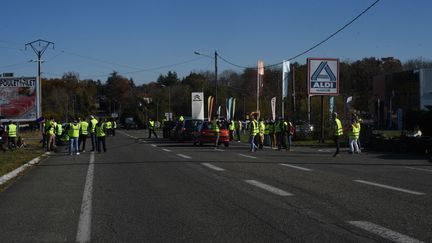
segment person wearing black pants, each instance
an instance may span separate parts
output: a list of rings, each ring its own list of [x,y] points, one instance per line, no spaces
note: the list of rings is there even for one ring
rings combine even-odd
[[[107,151],[106,147],[106,143],[105,139],[106,135],[106,129],[105,122],[100,122],[96,124],[95,132],[96,134],[96,145],[98,153],[101,153],[101,144],[105,153]]]

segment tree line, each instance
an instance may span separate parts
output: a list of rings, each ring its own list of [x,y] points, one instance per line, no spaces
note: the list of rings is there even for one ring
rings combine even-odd
[[[187,117],[191,112],[191,92],[204,92],[205,97],[214,96],[216,91],[215,74],[209,71],[199,72],[193,72],[180,79],[175,71],[170,71],[166,74],[161,74],[156,81],[151,82],[136,86],[133,79],[127,78],[114,71],[105,81],[86,79],[81,80],[78,73],[70,72],[66,73],[60,78],[42,80],[42,108],[44,117],[53,117],[58,120],[65,121],[75,117],[85,117],[91,114],[96,114],[102,116],[109,116],[114,113],[118,115],[118,119],[122,121],[127,117],[134,117],[137,122],[142,124],[150,117],[161,120],[166,112],[171,111],[176,116],[182,115]],[[398,59],[392,57],[380,58],[370,57],[355,61],[341,61],[340,66],[340,95],[335,98],[335,110],[343,113],[346,97],[353,96],[352,108],[366,112],[370,112],[373,100],[372,88],[374,76],[419,68],[432,68],[432,61],[421,59],[414,59],[403,63]],[[218,74],[217,86],[218,100],[214,102],[225,110],[225,99],[229,97],[236,97],[236,110],[235,119],[245,119],[248,114],[256,110],[256,100],[257,70],[253,68],[248,68],[238,72],[226,70]],[[285,116],[294,119],[306,120],[308,115],[307,74],[307,64],[293,63],[289,87],[290,96],[285,99]],[[277,97],[277,104],[276,113],[281,116],[281,88],[282,72],[281,67],[273,67],[265,70],[263,93],[260,98],[260,109],[262,117],[271,117],[271,97]],[[311,97],[311,121],[318,124],[320,113],[320,99],[316,97]],[[295,108],[294,104],[292,80],[295,80]],[[324,106],[327,111],[329,104],[327,97]],[[329,114],[325,114],[327,120]]]

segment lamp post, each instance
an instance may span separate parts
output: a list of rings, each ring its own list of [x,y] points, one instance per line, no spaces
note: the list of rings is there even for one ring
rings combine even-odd
[[[171,90],[170,86],[169,86],[162,84],[160,85],[163,87],[167,87],[168,89],[168,110],[170,115],[169,116],[169,120],[173,119],[172,118],[171,111]]]
[[[216,50],[214,53],[215,75],[215,107],[217,107],[218,101],[218,71],[217,62],[218,54]],[[207,57],[210,58],[214,58],[209,55],[200,53],[196,51],[195,50],[194,54]]]

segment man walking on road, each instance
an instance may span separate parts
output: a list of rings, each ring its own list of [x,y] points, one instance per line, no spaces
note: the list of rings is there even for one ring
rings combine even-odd
[[[82,148],[81,151],[84,152],[85,152],[86,142],[88,134],[89,123],[85,120],[81,121],[80,122],[80,129],[79,144],[79,148],[81,148],[81,144],[82,144]]]
[[[10,119],[9,123],[6,128],[7,128],[8,138],[8,146],[10,150],[15,149],[16,149],[16,143],[17,131],[17,127]]]
[[[334,136],[334,140],[336,147],[336,151],[333,156],[333,157],[337,157],[339,156],[340,144],[340,138],[343,134],[343,129],[341,121],[338,119],[338,115],[335,111],[333,114],[333,126]]]
[[[148,124],[149,133],[148,138],[151,138],[151,134],[153,133],[156,139],[157,138],[158,138],[157,134],[155,132],[155,121],[151,118],[150,117]]]
[[[99,122],[98,124],[97,122],[95,129],[96,137],[96,141],[97,149],[98,153],[101,153],[101,144],[105,153],[107,151],[106,146],[106,139],[105,141],[107,131],[106,128],[106,123],[104,122]]]

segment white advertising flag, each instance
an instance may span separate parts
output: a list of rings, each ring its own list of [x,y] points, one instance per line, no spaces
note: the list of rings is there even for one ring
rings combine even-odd
[[[290,62],[288,61],[283,61],[282,85],[282,98],[286,98],[288,95],[289,76],[290,70]]]
[[[192,92],[192,113],[191,118],[194,119],[204,120],[204,93],[202,92]]]
[[[274,97],[271,99],[271,102],[272,116],[274,122],[276,119],[276,97]]]

